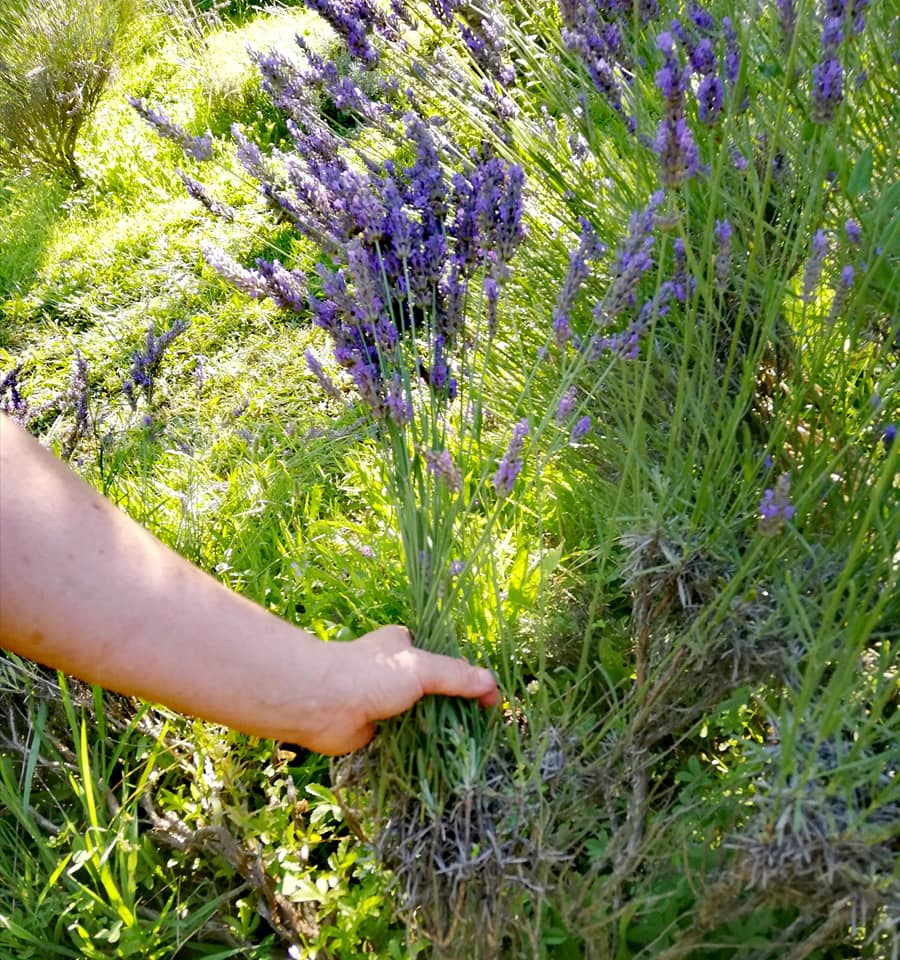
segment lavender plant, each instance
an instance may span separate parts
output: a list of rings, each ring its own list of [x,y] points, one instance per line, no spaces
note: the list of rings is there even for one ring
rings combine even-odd
[[[0,163],[12,170],[32,162],[67,177],[77,189],[85,182],[76,153],[80,132],[96,110],[136,10],[130,0],[108,0],[87,6],[66,0],[53,0],[38,7],[20,0],[10,0],[0,27]]]
[[[402,548],[409,618],[418,644],[482,659],[498,670],[507,700],[503,720],[451,702],[426,702],[335,773],[374,827],[376,848],[395,878],[401,909],[448,955],[543,955],[542,922],[552,914],[571,948],[612,956],[685,956],[743,948],[761,928],[759,958],[845,941],[848,902],[872,938],[895,923],[896,884],[885,853],[898,834],[894,780],[872,776],[876,765],[896,766],[889,684],[857,685],[854,664],[876,651],[884,671],[896,670],[896,445],[884,425],[896,420],[895,283],[880,280],[897,255],[897,217],[872,184],[896,176],[896,150],[867,151],[848,116],[856,109],[870,130],[880,114],[842,80],[860,50],[876,62],[885,50],[857,13],[829,4],[724,11],[717,6],[564,4],[551,13],[508,3],[501,15],[455,3],[409,6],[400,21],[429,37],[453,37],[432,72],[419,62],[379,107],[304,46],[305,69],[272,52],[253,55],[267,89],[286,117],[292,143],[268,156],[237,131],[238,160],[266,199],[320,252],[308,265],[259,258],[249,267],[208,246],[207,262],[241,291],[313,320],[331,339],[337,383],[312,354],[310,371],[336,401],[353,394],[368,420]],[[366,69],[415,57],[417,38],[400,37],[369,7],[317,5]],[[570,562],[589,572],[570,637],[553,637],[540,608],[565,543],[581,544]],[[378,153],[349,145],[322,120],[310,91],[327,90],[377,131]],[[835,732],[845,703],[853,703],[862,746]],[[840,911],[814,894],[820,877],[840,878]],[[513,108],[471,116],[501,89]],[[852,770],[865,771],[866,789],[850,794]],[[555,539],[546,527],[559,502],[560,526]],[[518,530],[537,546],[510,548]],[[876,381],[885,409],[868,405]],[[786,898],[782,917],[770,911],[773,897]],[[439,730],[446,747],[437,752],[427,740]],[[576,650],[556,675],[564,645]],[[681,878],[680,843],[691,875]]]

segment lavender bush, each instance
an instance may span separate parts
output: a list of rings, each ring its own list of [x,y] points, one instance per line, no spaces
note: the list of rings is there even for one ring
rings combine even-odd
[[[418,644],[490,663],[504,686],[504,715],[493,719],[456,702],[430,701],[383,729],[374,747],[334,771],[394,879],[399,910],[447,956],[621,956],[808,956],[831,945],[881,957],[896,949],[899,893],[890,858],[898,838],[897,661],[896,349],[898,225],[896,133],[884,128],[891,98],[866,92],[868,64],[884,68],[892,54],[886,13],[841,3],[752,5],[596,4],[590,0],[553,9],[459,4],[316,4],[364,75],[386,71],[378,101],[300,42],[299,63],[276,51],[253,53],[265,87],[284,116],[291,141],[267,154],[236,129],[236,159],[267,207],[292,225],[314,255],[298,263],[280,255],[247,263],[209,246],[204,259],[237,289],[310,320],[329,335],[335,376],[311,353],[310,370],[335,402],[351,398],[369,424],[402,550],[409,620]],[[319,113],[319,92],[358,116],[363,135],[345,142]],[[189,193],[222,214],[200,183],[185,177]]]
[[[6,4],[0,28],[0,163],[13,170],[31,162],[69,178],[77,189],[85,181],[75,152],[80,132],[93,113],[105,89],[129,25],[137,13],[130,0],[110,0],[86,5],[64,0],[51,0],[38,6],[19,0]]]

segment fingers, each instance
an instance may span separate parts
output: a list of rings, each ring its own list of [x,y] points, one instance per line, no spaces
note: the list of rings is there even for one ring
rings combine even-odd
[[[423,693],[465,697],[471,699],[478,699],[481,704],[488,707],[495,706],[499,701],[499,694],[494,676],[489,670],[477,667],[464,660],[414,649],[416,671],[422,686]]]

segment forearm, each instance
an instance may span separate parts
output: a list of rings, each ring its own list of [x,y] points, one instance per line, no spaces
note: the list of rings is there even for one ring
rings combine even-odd
[[[308,713],[312,727],[318,725],[330,679],[327,646],[233,593],[160,543],[2,416],[0,421],[0,644],[23,655],[123,693],[141,697],[252,733],[298,738],[298,713]],[[290,720],[290,729],[274,729],[281,715]]]

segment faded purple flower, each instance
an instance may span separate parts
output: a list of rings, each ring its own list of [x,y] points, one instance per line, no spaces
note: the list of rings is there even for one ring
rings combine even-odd
[[[510,494],[514,486],[516,479],[523,467],[522,457],[525,441],[530,431],[528,420],[523,418],[515,425],[509,446],[493,477],[493,485],[499,496],[503,498]]]
[[[263,298],[269,294],[269,287],[265,279],[258,272],[244,268],[220,249],[204,243],[201,249],[204,258],[211,267],[225,279],[238,289],[255,299]]]
[[[326,374],[320,362],[311,349],[307,348],[304,355],[310,370],[326,394],[339,402],[343,402],[343,396],[335,384],[331,377]]]
[[[898,432],[897,424],[889,424],[884,427],[881,438],[883,446],[886,451],[889,451],[896,440]]]
[[[203,205],[212,213],[230,222],[234,220],[235,213],[232,207],[213,198],[199,181],[177,168],[176,172],[184,184],[188,194]]]
[[[815,122],[822,124],[830,122],[833,118],[843,98],[843,70],[839,60],[835,58],[830,58],[813,67],[812,117]]]
[[[854,245],[859,245],[862,240],[862,231],[858,222],[853,219],[848,219],[845,224],[846,235],[849,241]]]
[[[412,405],[408,396],[405,385],[399,373],[395,372],[388,383],[385,401],[385,407],[390,418],[397,426],[403,426],[411,421],[413,413]]]
[[[563,395],[559,402],[556,414],[556,421],[560,423],[568,419],[575,411],[578,405],[578,391],[576,387],[572,385]]]
[[[581,235],[578,245],[570,255],[567,274],[557,298],[553,313],[552,326],[557,346],[561,349],[570,338],[572,332],[569,317],[580,289],[590,273],[590,262],[598,259],[606,253],[607,249],[598,239],[591,225],[582,217],[581,224]]]
[[[445,449],[438,451],[426,449],[422,452],[429,470],[432,474],[444,483],[452,493],[458,493],[462,487],[462,476],[449,451]]]
[[[774,535],[782,529],[786,521],[792,519],[795,513],[795,509],[790,501],[790,475],[786,473],[779,477],[774,488],[767,488],[764,493],[759,505],[759,522],[758,526],[761,533],[768,535]]]
[[[202,136],[191,136],[184,129],[169,118],[161,109],[148,106],[142,99],[128,96],[127,101],[147,123],[152,126],[158,135],[177,144],[187,153],[199,161],[204,161],[212,158],[212,138],[209,132]]]
[[[822,269],[827,250],[827,240],[824,231],[820,228],[815,233],[812,240],[810,256],[805,264],[802,286],[802,300],[806,303],[812,303],[821,277]]]

